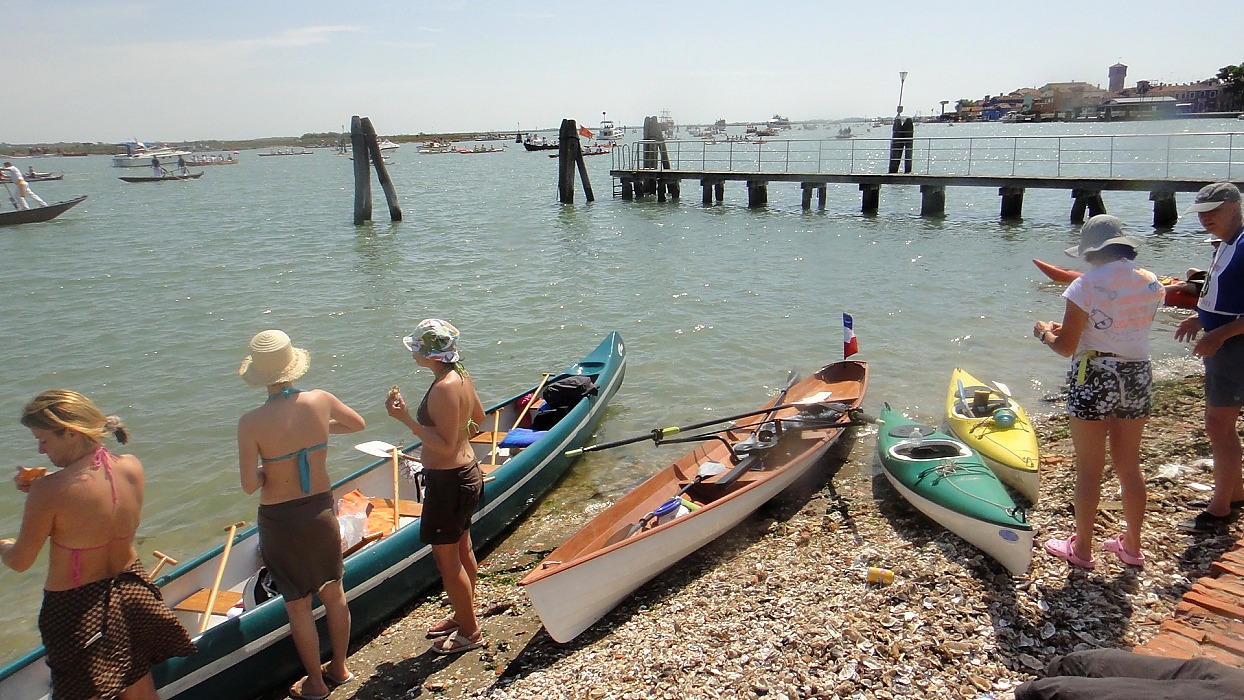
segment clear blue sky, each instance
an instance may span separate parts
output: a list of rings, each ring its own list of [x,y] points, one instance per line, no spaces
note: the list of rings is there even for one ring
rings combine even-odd
[[[935,113],[940,103],[1065,80],[1106,85],[1108,65],[1128,64],[1127,81],[1186,82],[1213,76],[1223,65],[1244,63],[1244,6],[1235,3],[1197,4],[1135,0],[1128,2],[958,2],[757,0],[568,2],[279,1],[50,0],[42,3],[1,1],[5,25],[0,142],[242,139],[340,130],[354,114],[369,116],[382,134],[555,128],[564,117],[595,126],[605,110],[619,124],[636,125],[667,108],[679,123],[763,120],[777,112],[796,120],[894,114],[902,71],[909,71],[902,95],[906,114]]]

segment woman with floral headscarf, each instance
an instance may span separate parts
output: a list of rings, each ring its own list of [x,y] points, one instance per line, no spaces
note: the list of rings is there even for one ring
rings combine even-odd
[[[403,343],[419,366],[433,371],[433,381],[413,416],[400,392],[391,392],[386,402],[387,413],[408,427],[422,443],[421,455],[426,483],[420,526],[420,538],[430,545],[454,614],[430,627],[426,637],[438,640],[431,649],[439,654],[454,654],[485,645],[474,610],[474,592],[478,569],[468,528],[482,492],[482,475],[469,440],[476,433],[485,416],[482,404],[457,350],[458,330],[448,322],[438,319],[425,319]]]

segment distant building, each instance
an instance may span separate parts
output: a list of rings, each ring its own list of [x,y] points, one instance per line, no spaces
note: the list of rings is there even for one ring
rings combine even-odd
[[[1098,113],[1101,119],[1108,121],[1173,118],[1176,114],[1176,101],[1174,97],[1165,96],[1147,97],[1122,97],[1107,99],[1098,109]]]
[[[1108,91],[1111,93],[1118,93],[1122,91],[1124,87],[1127,70],[1127,66],[1122,64],[1116,64],[1108,68]]]
[[[1087,112],[1094,112],[1106,94],[1100,87],[1082,82],[1065,82],[1061,83],[1049,83],[1038,89],[1038,94],[1033,104],[1033,111],[1043,120],[1071,120],[1082,116]]]

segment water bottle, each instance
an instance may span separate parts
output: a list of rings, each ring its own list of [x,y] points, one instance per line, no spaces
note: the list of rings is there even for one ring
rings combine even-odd
[[[923,432],[919,426],[913,426],[910,433],[909,438],[913,447],[920,447],[923,442]]]

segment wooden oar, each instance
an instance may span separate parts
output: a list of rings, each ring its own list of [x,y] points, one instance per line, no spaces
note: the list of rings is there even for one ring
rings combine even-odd
[[[229,555],[237,529],[246,523],[239,521],[227,527],[228,536],[221,557],[217,572],[207,600],[207,604],[202,617],[198,633],[201,634],[207,629],[214,605],[217,598]]]
[[[494,427],[492,431],[490,465],[492,466],[496,466],[498,437],[499,427],[500,408],[494,411]]]
[[[174,566],[178,565],[178,561],[155,549],[152,553],[159,560],[155,565],[149,574],[149,578],[154,580],[156,576],[166,563]]]
[[[398,530],[400,519],[400,503],[399,488],[400,466],[400,458],[401,452],[399,448],[395,446],[391,449],[393,489],[393,527],[392,531],[394,534]]]
[[[798,373],[791,369],[787,384],[773,406],[683,426],[675,426],[654,429],[646,434],[604,443],[600,443],[564,452],[566,457],[575,457],[585,453],[631,444],[650,439],[657,443],[662,443],[662,439],[682,432],[759,415],[765,415],[782,409],[796,407],[805,407],[813,404],[803,402],[781,403],[789,389],[798,379]],[[766,419],[762,419],[757,425],[764,423]]]
[[[515,421],[513,427],[518,427],[530,408],[539,398],[540,393],[550,377],[555,376],[550,373],[544,373],[542,379],[532,394],[532,398],[522,409]]]

